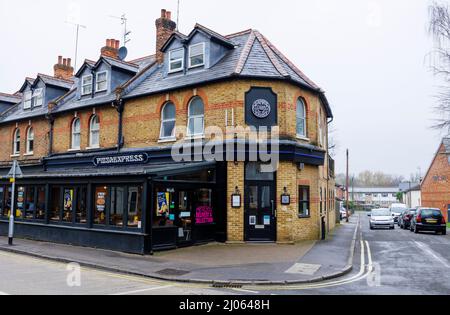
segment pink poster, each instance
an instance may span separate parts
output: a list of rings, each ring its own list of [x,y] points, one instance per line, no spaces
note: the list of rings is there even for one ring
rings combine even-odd
[[[210,224],[214,223],[213,214],[213,210],[211,207],[205,206],[201,206],[203,207],[198,207],[196,210],[196,224],[199,225],[206,224]]]

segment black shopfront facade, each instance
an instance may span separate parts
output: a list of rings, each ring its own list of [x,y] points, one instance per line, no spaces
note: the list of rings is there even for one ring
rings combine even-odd
[[[138,254],[147,254],[157,250],[171,249],[214,241],[226,241],[226,164],[213,162],[174,163],[169,152],[162,150],[120,152],[112,151],[56,156],[45,159],[41,165],[22,166],[24,176],[16,181],[15,207],[16,213],[15,235],[20,238],[105,249]],[[11,185],[6,175],[10,169],[0,169],[0,235],[8,235],[8,219],[11,209]]]

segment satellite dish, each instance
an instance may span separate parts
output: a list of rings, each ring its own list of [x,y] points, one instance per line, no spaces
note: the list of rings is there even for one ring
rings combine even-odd
[[[123,61],[127,56],[128,54],[128,49],[124,46],[120,48],[118,54],[119,59]]]

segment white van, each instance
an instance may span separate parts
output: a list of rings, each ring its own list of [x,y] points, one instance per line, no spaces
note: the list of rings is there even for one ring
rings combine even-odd
[[[391,212],[395,222],[398,223],[399,218],[402,213],[409,208],[407,206],[406,204],[397,203],[393,203],[389,209]]]

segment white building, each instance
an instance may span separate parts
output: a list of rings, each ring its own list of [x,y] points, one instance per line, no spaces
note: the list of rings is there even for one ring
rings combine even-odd
[[[403,192],[403,199],[404,203],[409,207],[407,208],[416,208],[421,206],[422,205],[421,194],[421,185],[417,185]]]
[[[399,202],[397,195],[400,191],[398,187],[360,187],[356,188],[349,188],[349,197],[351,201],[358,205],[365,206],[369,206],[390,207],[392,203],[396,203]]]

